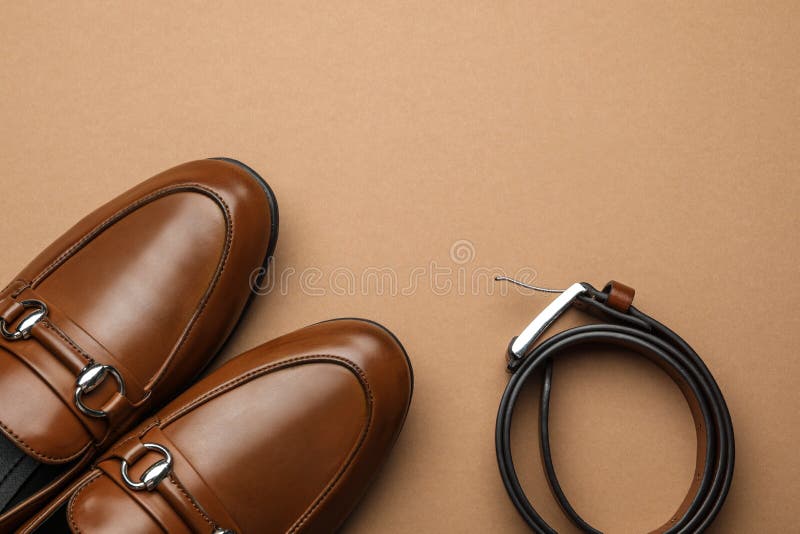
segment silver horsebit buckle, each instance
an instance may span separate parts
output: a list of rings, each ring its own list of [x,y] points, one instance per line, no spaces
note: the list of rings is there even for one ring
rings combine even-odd
[[[124,482],[129,488],[135,491],[153,491],[160,483],[165,478],[172,472],[173,458],[168,449],[159,444],[147,442],[142,444],[144,448],[161,454],[164,457],[151,465],[141,476],[139,482],[132,481],[128,472],[129,463],[125,460],[121,460],[121,475]],[[215,527],[211,534],[235,534],[233,530],[226,529],[219,527]]]
[[[8,331],[8,324],[5,319],[0,318],[0,332],[5,339],[12,341],[16,341],[22,339],[28,339],[32,329],[37,323],[46,317],[48,313],[48,309],[45,303],[37,300],[25,300],[20,302],[24,309],[28,310],[30,309],[35,310],[20,321],[18,325],[14,331]]]
[[[108,374],[112,375],[117,382],[119,394],[124,396],[126,391],[124,382],[118,371],[111,366],[93,363],[88,365],[82,370],[77,379],[74,400],[80,411],[89,416],[97,418],[106,417],[106,412],[87,407],[82,400],[82,396],[96,389],[104,380]],[[48,315],[47,305],[43,302],[31,299],[19,302],[25,310],[34,310],[19,322],[15,330],[9,332],[7,320],[0,318],[0,333],[6,340],[15,341],[29,338],[33,327]]]
[[[126,485],[133,490],[138,491],[144,490],[149,491],[154,490],[163,479],[168,476],[172,469],[173,459],[169,451],[161,445],[154,443],[143,443],[144,448],[160,453],[163,457],[148,468],[142,475],[139,482],[135,482],[130,479],[128,472],[128,464],[126,460],[121,460],[121,475]]]
[[[97,418],[105,417],[107,415],[105,411],[93,409],[86,406],[83,402],[82,397],[96,389],[105,379],[109,374],[114,378],[117,383],[118,391],[120,395],[125,396],[126,390],[124,380],[117,370],[112,366],[94,363],[86,366],[78,376],[74,396],[75,403],[81,412],[89,416]]]

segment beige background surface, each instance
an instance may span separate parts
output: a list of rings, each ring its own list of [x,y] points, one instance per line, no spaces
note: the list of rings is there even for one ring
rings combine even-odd
[[[525,532],[497,474],[493,441],[495,411],[507,379],[502,355],[507,343],[548,301],[548,297],[459,289],[460,271],[468,282],[480,267],[536,270],[538,283],[558,287],[582,279],[598,285],[613,277],[638,288],[637,304],[681,333],[706,360],[728,400],[736,431],[737,467],[730,497],[712,532],[797,532],[798,464],[798,204],[800,197],[800,8],[795,2],[499,2],[329,2],[207,3],[3,3],[0,21],[0,209],[3,239],[0,279],[7,280],[53,239],[91,209],[158,171],[191,159],[225,154],[246,161],[266,177],[277,193],[282,214],[277,271],[295,270],[287,290],[258,297],[224,357],[306,324],[336,316],[369,316],[397,332],[411,354],[417,377],[412,411],[392,457],[345,532]],[[555,458],[566,492],[588,521],[611,532],[636,532],[661,524],[678,505],[690,480],[695,445],[689,413],[676,387],[654,367],[626,355],[593,353],[557,365],[553,411]],[[515,447],[529,492],[544,516],[561,531],[572,532],[549,496],[538,466],[533,397],[521,412]],[[408,295],[360,283],[367,268],[393,268],[401,287],[432,262],[451,271],[448,294],[436,294],[425,275]],[[345,269],[357,276],[356,295],[336,296],[326,280]],[[310,267],[322,270],[322,297],[300,287],[299,274]],[[466,255],[451,257],[451,247],[460,240]]]

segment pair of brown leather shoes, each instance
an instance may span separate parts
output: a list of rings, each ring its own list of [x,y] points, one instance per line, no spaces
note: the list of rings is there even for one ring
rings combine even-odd
[[[0,294],[0,532],[228,532],[329,532],[337,529],[355,505],[396,440],[409,407],[413,378],[406,354],[397,339],[383,327],[369,321],[345,319],[316,324],[274,340],[237,357],[186,389],[229,337],[251,297],[251,276],[270,259],[278,235],[278,210],[272,191],[254,171],[237,161],[217,159],[187,163],[151,178],[89,215],[45,250]]]

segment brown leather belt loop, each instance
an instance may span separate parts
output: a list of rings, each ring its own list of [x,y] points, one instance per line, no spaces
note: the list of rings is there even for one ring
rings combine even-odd
[[[634,299],[635,291],[633,288],[622,283],[612,280],[603,288],[603,293],[607,294],[606,304],[620,312],[627,313]]]

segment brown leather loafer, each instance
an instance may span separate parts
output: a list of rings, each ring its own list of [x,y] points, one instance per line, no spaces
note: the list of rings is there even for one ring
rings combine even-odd
[[[0,533],[12,529],[44,505],[72,478],[148,413],[176,395],[202,370],[232,331],[250,296],[250,278],[272,253],[277,236],[278,213],[274,196],[264,181],[248,167],[232,160],[201,160],[176,167],[147,180],[89,215],[46,249],[0,293],[0,499]]]
[[[235,358],[186,391],[104,454],[94,469],[85,474],[23,528],[23,532],[149,533],[155,532],[184,533],[329,533],[336,530],[350,513],[389,452],[400,431],[413,393],[411,368],[401,344],[387,330],[369,321],[345,319],[317,324],[279,338]]]

